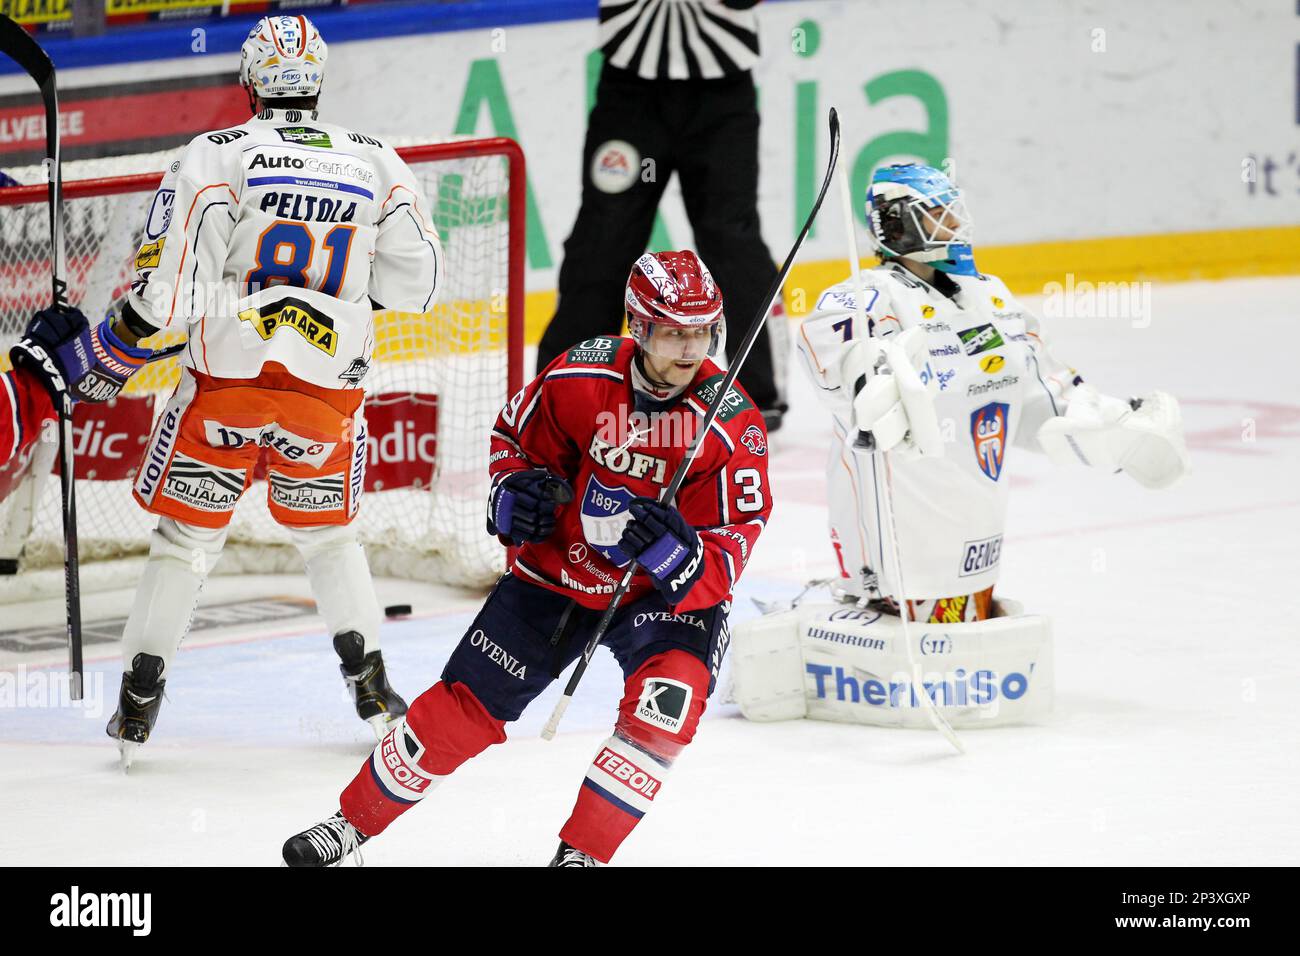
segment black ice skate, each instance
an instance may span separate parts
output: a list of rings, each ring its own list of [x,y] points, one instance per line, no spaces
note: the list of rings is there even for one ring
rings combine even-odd
[[[165,665],[161,657],[145,653],[137,653],[133,659],[131,671],[123,674],[117,711],[112,715],[106,729],[107,735],[118,741],[122,770],[128,770],[134,758],[135,752],[148,738],[159,714],[166,682],[160,678]]]
[[[547,866],[551,867],[597,867],[605,865],[589,855],[573,847],[562,841],[559,846],[555,855]]]
[[[357,866],[363,864],[359,849],[369,838],[355,829],[342,815],[341,810],[327,820],[308,829],[288,839],[282,847],[282,859],[287,867],[321,867],[338,866],[350,855],[355,853]]]
[[[358,715],[370,724],[379,740],[387,733],[389,723],[407,712],[407,703],[389,686],[381,653],[378,649],[368,654],[364,654],[364,639],[358,632],[346,631],[336,635],[332,644],[342,661],[340,669],[354,701]]]

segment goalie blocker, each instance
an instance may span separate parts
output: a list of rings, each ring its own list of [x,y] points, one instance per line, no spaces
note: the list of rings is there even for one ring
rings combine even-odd
[[[745,717],[756,722],[807,718],[895,727],[926,728],[930,725],[914,685],[903,628],[897,617],[869,608],[822,603],[809,604],[749,621],[734,628],[732,647],[733,693]],[[925,690],[954,728],[976,728],[1037,721],[1049,713],[1053,703],[1053,651],[1048,617],[1025,614],[1017,602],[998,598],[989,620],[954,624],[910,624],[910,638],[916,658],[921,661]]]

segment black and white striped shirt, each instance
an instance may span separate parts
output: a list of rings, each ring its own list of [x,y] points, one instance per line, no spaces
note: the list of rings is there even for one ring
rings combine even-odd
[[[635,73],[645,79],[715,79],[753,69],[759,53],[756,16],[752,8],[760,0],[600,0],[600,44],[608,64]]]

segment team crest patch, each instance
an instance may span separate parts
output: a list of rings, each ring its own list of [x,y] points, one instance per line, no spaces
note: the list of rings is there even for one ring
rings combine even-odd
[[[756,456],[765,456],[767,451],[766,437],[761,429],[756,425],[750,425],[742,435],[740,441]]]
[[[1008,435],[1009,404],[1000,402],[992,402],[973,411],[971,415],[971,433],[978,464],[982,472],[993,481],[997,481],[1002,468]]]
[[[584,535],[590,545],[609,561],[617,566],[625,566],[631,560],[617,546],[625,527],[631,516],[628,509],[635,496],[627,487],[607,487],[593,475],[589,479],[583,498],[580,515]]]
[[[643,722],[672,734],[679,733],[686,721],[693,692],[689,684],[670,679],[661,677],[644,679],[642,692],[634,716]]]

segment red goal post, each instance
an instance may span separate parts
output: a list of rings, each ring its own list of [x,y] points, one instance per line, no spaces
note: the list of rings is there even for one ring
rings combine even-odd
[[[374,573],[464,585],[486,585],[504,568],[505,552],[484,530],[490,428],[501,406],[523,383],[526,176],[524,154],[516,141],[496,136],[398,147],[424,187],[443,244],[445,276],[438,303],[428,314],[376,313],[376,354],[366,381],[369,466],[358,524]],[[113,404],[78,406],[75,427],[79,532],[86,588],[94,589],[100,578],[118,587],[145,553],[154,519],[139,508],[129,490],[152,419],[180,376],[177,358],[148,365]],[[70,297],[93,321],[124,293],[149,209],[163,176],[161,171],[72,179],[64,183]],[[0,601],[33,597],[62,587],[59,484],[14,463],[0,473],[0,558],[19,558],[19,573],[0,585]],[[0,367],[8,368],[7,352],[33,311],[48,305],[50,266],[45,184],[0,188]],[[257,480],[241,500],[218,572],[290,571],[302,566],[283,531],[268,517],[264,484]],[[78,166],[140,167],[140,157],[66,164],[66,177]],[[184,340],[181,333],[163,333],[147,343],[157,347]]]

